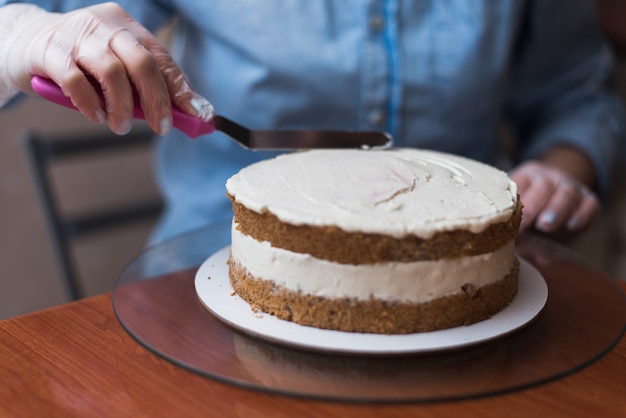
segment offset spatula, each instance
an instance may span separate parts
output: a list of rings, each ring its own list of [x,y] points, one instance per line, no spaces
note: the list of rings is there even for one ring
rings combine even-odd
[[[184,113],[178,109],[172,108],[173,126],[192,138],[218,130],[225,133],[245,148],[255,150],[303,149],[310,148],[385,148],[391,146],[392,140],[390,136],[384,132],[372,131],[277,130],[251,130],[225,117],[216,115],[211,121],[207,122]],[[42,97],[54,103],[76,110],[70,99],[64,95],[60,87],[50,79],[34,76],[31,82],[34,91]],[[135,119],[146,119],[143,111],[139,105],[138,101],[135,101],[134,114]]]

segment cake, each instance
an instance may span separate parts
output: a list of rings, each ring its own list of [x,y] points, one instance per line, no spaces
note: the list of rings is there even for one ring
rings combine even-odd
[[[313,150],[286,154],[245,167],[227,181],[226,188],[233,207],[232,237],[229,261],[229,278],[235,293],[250,304],[252,309],[303,325],[341,331],[386,334],[402,334],[431,331],[471,324],[491,317],[509,304],[517,292],[519,266],[514,247],[522,212],[516,186],[506,173],[488,165],[462,157],[433,151],[397,148],[385,150]]]

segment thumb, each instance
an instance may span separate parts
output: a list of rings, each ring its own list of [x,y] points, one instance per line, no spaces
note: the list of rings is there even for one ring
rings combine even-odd
[[[182,69],[178,66],[164,46],[159,43],[149,43],[146,47],[151,51],[157,62],[166,83],[173,104],[179,109],[186,113],[197,117],[208,122],[214,115],[214,108],[209,101],[193,89]]]

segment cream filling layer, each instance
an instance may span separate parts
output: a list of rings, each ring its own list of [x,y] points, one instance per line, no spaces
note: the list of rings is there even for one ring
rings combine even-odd
[[[302,254],[272,247],[268,241],[260,242],[240,232],[233,223],[232,233],[231,256],[237,261],[254,277],[272,281],[275,285],[299,292],[329,298],[349,297],[364,300],[374,297],[383,300],[421,303],[458,292],[465,283],[480,287],[500,280],[511,271],[515,257],[513,240],[495,252],[476,256],[430,261],[381,263],[366,265],[349,265],[319,259],[307,254]]]

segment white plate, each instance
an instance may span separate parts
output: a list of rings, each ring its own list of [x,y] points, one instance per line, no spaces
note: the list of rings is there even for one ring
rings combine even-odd
[[[246,302],[235,294],[229,282],[227,261],[230,247],[228,246],[215,253],[202,264],[196,274],[195,281],[196,292],[205,307],[224,322],[243,332],[271,342],[307,350],[351,354],[386,355],[420,353],[460,348],[488,341],[511,333],[532,321],[541,311],[545,305],[548,293],[545,281],[536,269],[521,258],[518,293],[512,302],[504,309],[491,318],[471,325],[430,332],[398,335],[389,335],[335,331],[304,326],[260,312],[254,312]]]

